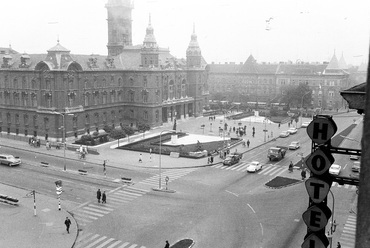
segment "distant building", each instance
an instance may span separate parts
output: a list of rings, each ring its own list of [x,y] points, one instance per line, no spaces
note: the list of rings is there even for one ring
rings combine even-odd
[[[172,56],[168,50],[157,45],[150,17],[143,43],[138,45],[132,45],[132,37],[131,12],[133,8],[132,2],[127,0],[109,0],[106,5],[108,16],[108,56],[72,54],[58,42],[44,54],[21,54],[11,49],[0,49],[0,115],[0,133],[7,135],[15,135],[26,138],[35,136],[51,140],[61,140],[64,124],[67,137],[89,133],[101,129],[106,125],[113,126],[125,125],[134,126],[140,123],[146,123],[152,126],[159,126],[166,122],[202,114],[203,106],[208,103],[208,73],[207,64],[202,56],[194,29],[186,54],[186,59],[178,59]]]
[[[249,102],[275,102],[279,100],[284,93],[284,86],[304,84],[308,85],[312,92],[312,107],[333,108],[339,108],[345,105],[339,92],[349,86],[349,72],[343,56],[338,62],[335,53],[329,63],[305,63],[297,61],[296,63],[289,62],[271,63],[258,63],[251,54],[244,63],[237,64],[233,63],[217,64],[213,63],[209,65],[209,81],[210,93],[213,97],[220,93],[226,95],[226,100],[240,102],[246,101]],[[228,96],[234,99],[227,99]]]

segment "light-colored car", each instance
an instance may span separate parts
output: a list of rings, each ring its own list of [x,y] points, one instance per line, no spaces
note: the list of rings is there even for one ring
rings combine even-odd
[[[20,165],[21,163],[21,159],[17,158],[12,155],[4,154],[0,154],[0,164],[4,164],[10,166],[16,165]]]
[[[301,126],[303,128],[307,128],[307,126],[312,122],[310,121],[308,122],[303,122]]]
[[[287,147],[291,150],[295,150],[299,148],[300,148],[300,143],[298,141],[295,141],[291,142],[291,144]]]
[[[280,133],[279,136],[280,137],[284,137],[282,138],[287,137],[291,134],[287,131],[284,131]]]
[[[351,170],[354,172],[360,172],[360,163],[361,162],[357,161],[353,163]]]
[[[333,175],[339,175],[341,170],[341,166],[337,164],[332,164],[329,170],[329,173]]]
[[[359,156],[355,155],[350,155],[350,160],[358,160],[359,158]]]
[[[248,172],[256,172],[262,169],[262,164],[260,162],[256,161],[252,161],[252,162],[248,164],[247,171]]]
[[[293,128],[295,127],[288,129],[287,132],[289,132],[291,134],[296,134],[298,130],[296,129],[298,128]]]

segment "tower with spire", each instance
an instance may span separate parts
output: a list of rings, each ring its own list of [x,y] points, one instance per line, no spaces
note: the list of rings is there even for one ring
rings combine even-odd
[[[195,24],[193,24],[193,32],[191,36],[191,40],[188,47],[186,51],[186,57],[187,67],[201,67],[201,63],[202,59],[201,50],[198,43],[197,38],[197,36],[195,32]]]
[[[115,56],[119,54],[123,51],[125,45],[130,46],[132,45],[132,21],[131,17],[134,6],[131,0],[109,0],[105,7],[107,8],[108,20],[108,42],[107,47],[109,56]]]
[[[147,28],[146,29],[146,34],[143,43],[141,51],[141,63],[143,67],[158,67],[159,63],[159,50],[154,34],[154,30],[151,24],[151,15],[149,15],[149,23]]]

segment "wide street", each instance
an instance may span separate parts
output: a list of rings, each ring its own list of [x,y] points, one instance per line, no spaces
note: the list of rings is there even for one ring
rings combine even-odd
[[[146,160],[143,164],[137,164],[138,153],[119,150],[109,151],[109,165],[106,177],[102,172],[101,161],[102,155],[89,155],[86,161],[77,160],[72,153],[67,152],[67,172],[63,172],[64,159],[59,151],[39,152],[28,149],[18,149],[15,154],[22,158],[23,164],[18,167],[1,166],[0,182],[26,189],[34,189],[41,194],[49,196],[57,206],[54,181],[63,180],[62,207],[71,212],[78,224],[79,231],[74,247],[90,247],[111,248],[116,247],[136,248],[164,247],[165,240],[169,240],[171,244],[183,238],[192,238],[196,243],[194,247],[210,248],[219,247],[293,248],[300,247],[307,230],[301,215],[308,207],[308,195],[300,177],[299,162],[303,153],[304,157],[311,152],[311,142],[304,128],[299,128],[297,133],[287,138],[269,139],[264,144],[262,134],[259,138],[261,146],[244,149],[240,146],[231,149],[245,152],[241,162],[228,167],[218,163],[207,166],[205,159],[195,160],[176,159],[163,156],[161,178],[169,177],[168,188],[173,189],[174,193],[156,191],[152,188],[158,188],[159,178],[157,161],[159,156],[153,156],[153,161]],[[354,237],[348,230],[355,219],[356,187],[347,185],[343,186],[334,183],[331,188],[334,196],[335,219],[337,224],[333,237],[335,243],[340,240],[343,247],[354,247]],[[361,137],[362,126],[361,117],[353,113],[334,116],[338,129],[338,133],[356,121],[357,127],[343,142],[342,146],[352,147],[360,145],[355,141]],[[267,157],[268,148],[275,145],[287,146],[293,141],[300,141],[301,149],[287,151],[285,158],[279,161],[269,161]],[[267,188],[265,184],[277,176],[299,179],[299,183],[280,189]],[[207,123],[207,116],[179,123],[178,127],[197,133],[204,132],[199,127],[199,123]],[[349,156],[335,155],[335,162],[343,166],[343,173],[349,173],[351,163]],[[263,166],[262,170],[255,173],[246,173],[247,164],[255,160],[261,162]],[[95,193],[98,188],[107,192],[107,204],[97,203]],[[276,136],[278,132],[287,129],[287,124],[278,129],[276,124],[271,124],[270,130],[274,130]],[[2,153],[15,153],[14,148],[5,145],[1,147]],[[122,177],[133,178],[133,184],[126,184],[116,180]],[[288,173],[287,166],[291,160],[297,166],[293,173]],[[42,168],[39,161],[49,161],[51,166]],[[89,175],[80,175],[76,169],[86,169]],[[255,124],[257,130],[263,130],[263,124]],[[334,202],[329,195],[329,208]],[[162,129],[155,129],[153,133],[158,133]]]

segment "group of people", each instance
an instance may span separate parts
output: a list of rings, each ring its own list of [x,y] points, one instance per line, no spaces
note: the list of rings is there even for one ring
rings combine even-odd
[[[36,139],[36,137],[30,137],[29,140],[29,144],[32,146],[36,147],[40,147],[41,143],[40,139]]]
[[[306,178],[306,172],[307,174],[306,169],[307,168],[302,168],[301,172],[301,176],[302,180],[305,180]],[[293,172],[293,167],[294,167],[292,162],[291,160],[288,168],[288,169],[290,173]]]
[[[78,150],[79,154],[79,158],[81,159],[85,159],[87,154],[88,154],[87,147],[88,146],[83,146],[81,144]]]
[[[104,190],[103,194],[99,188],[97,192],[97,197],[98,203],[106,203],[106,194]]]

